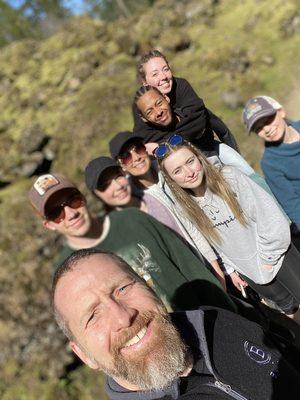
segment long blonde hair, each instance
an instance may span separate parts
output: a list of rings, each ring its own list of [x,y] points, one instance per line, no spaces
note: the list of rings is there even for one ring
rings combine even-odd
[[[214,229],[212,222],[207,216],[191,195],[192,191],[189,189],[185,189],[178,185],[168,174],[164,166],[164,161],[168,155],[173,153],[182,148],[188,148],[198,159],[202,165],[203,169],[203,177],[206,188],[224,200],[228,205],[239,222],[244,226],[247,224],[245,216],[234,193],[223,176],[222,171],[210,164],[204,154],[189,142],[184,142],[184,143],[173,148],[171,146],[169,151],[164,158],[159,158],[158,161],[159,167],[166,181],[176,200],[184,213],[193,224],[197,226],[206,239],[212,243],[215,242],[219,243],[221,240],[220,236],[216,229]]]

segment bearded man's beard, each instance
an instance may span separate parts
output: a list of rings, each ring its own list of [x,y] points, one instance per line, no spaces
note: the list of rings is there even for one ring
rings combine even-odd
[[[137,386],[141,390],[147,390],[160,389],[169,385],[191,364],[192,358],[190,353],[173,324],[171,323],[167,314],[158,314],[157,312],[149,311],[138,316],[131,327],[122,333],[117,342],[113,344],[113,367],[108,369],[104,366],[99,366],[106,374],[117,378],[121,378]],[[137,354],[123,356],[121,350],[129,340],[133,337],[143,328],[148,325],[153,320],[151,336],[151,341],[142,351],[138,351]]]

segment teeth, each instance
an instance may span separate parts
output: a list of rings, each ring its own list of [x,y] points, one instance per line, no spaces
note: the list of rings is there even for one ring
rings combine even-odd
[[[131,339],[126,343],[124,347],[128,347],[133,345],[139,342],[144,336],[146,332],[147,329],[148,328],[144,327]]]

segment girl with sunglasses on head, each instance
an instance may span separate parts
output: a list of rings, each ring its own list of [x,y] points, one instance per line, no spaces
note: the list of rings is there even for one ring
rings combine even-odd
[[[146,148],[142,142],[141,137],[132,135],[132,132],[120,132],[112,138],[109,144],[111,155],[118,163],[126,174],[129,174],[132,187],[132,195],[139,199],[145,206],[143,210],[174,231],[187,242],[199,253],[206,258],[223,287],[226,291],[225,279],[224,275],[218,263],[217,258],[213,250],[204,237],[199,235],[194,239],[189,232],[193,231],[193,226],[188,220],[184,223],[178,218],[177,213],[172,196],[166,194],[164,187],[164,181],[160,173],[157,169],[157,163],[152,161],[146,150]]]
[[[226,166],[219,168],[212,166],[203,154],[191,144],[184,141],[180,135],[172,135],[167,142],[161,143],[155,152],[160,168],[177,203],[178,208],[182,218],[190,220],[216,250],[222,259],[225,268],[233,283],[237,288],[250,286],[262,296],[271,300],[289,317],[300,323],[300,313],[299,309],[300,297],[300,255],[291,242],[289,228],[289,224],[273,198],[244,174],[235,168]]]

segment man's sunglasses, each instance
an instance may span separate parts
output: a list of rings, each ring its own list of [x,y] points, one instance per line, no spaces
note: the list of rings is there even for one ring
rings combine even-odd
[[[167,141],[165,142],[160,143],[158,147],[155,149],[153,153],[155,157],[159,159],[163,158],[170,152],[170,148],[172,148],[181,145],[184,141],[183,137],[181,135],[175,134],[170,137],[169,137]]]
[[[131,164],[133,160],[132,153],[133,151],[138,154],[141,155],[145,155],[146,153],[146,149],[145,145],[141,142],[140,142],[131,147],[126,151],[119,155],[119,161],[125,166],[129,165]]]
[[[85,200],[83,196],[79,191],[75,190],[73,190],[66,199],[59,204],[54,207],[54,208],[47,210],[46,209],[45,216],[46,220],[53,221],[51,222],[59,223],[64,220],[66,216],[65,211],[65,206],[69,207],[73,209],[77,209],[81,207],[85,204]]]

